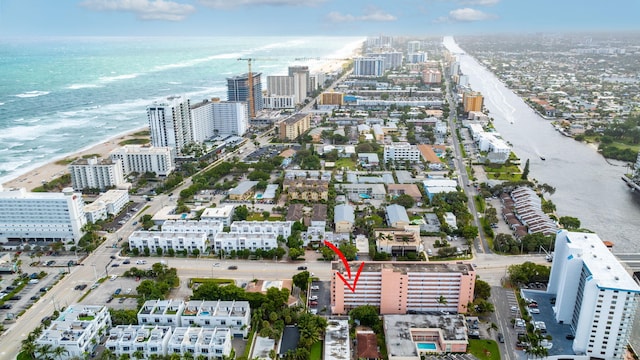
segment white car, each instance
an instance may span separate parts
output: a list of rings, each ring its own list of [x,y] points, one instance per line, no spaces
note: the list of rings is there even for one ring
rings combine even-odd
[[[146,260],[138,260],[137,259],[136,264],[146,264]]]
[[[131,294],[132,290],[133,289],[129,288],[125,291],[125,294]]]
[[[318,300],[318,296],[312,295],[314,296],[310,296],[309,299],[311,301],[313,301]]]
[[[310,289],[313,290],[319,290],[319,286],[315,285],[313,286],[311,286]]]
[[[115,281],[116,280],[118,276],[116,275],[112,275],[110,278],[111,281]]]
[[[530,308],[529,311],[530,314],[540,314],[540,310],[537,308]]]

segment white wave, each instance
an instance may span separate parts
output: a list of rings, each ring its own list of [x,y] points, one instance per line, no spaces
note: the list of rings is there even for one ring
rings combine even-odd
[[[0,106],[4,105],[5,103],[4,102],[0,102]]]
[[[122,80],[132,79],[137,77],[141,74],[135,73],[131,74],[127,74],[112,76],[108,76],[100,77],[99,80],[104,83],[108,83],[117,81]]]
[[[102,86],[95,84],[73,84],[66,87],[68,89],[74,90],[78,89],[91,88],[97,88]]]
[[[0,152],[5,152],[9,151],[9,148],[2,148],[4,149],[0,149]]]
[[[173,81],[169,81],[168,84],[175,85],[179,85],[183,83],[181,82]]]
[[[196,65],[214,60],[221,59],[234,59],[242,56],[242,53],[227,53],[223,54],[214,55],[202,58],[198,58],[171,64],[161,65],[154,67],[151,71],[158,72],[173,69],[180,68],[191,67]]]
[[[34,90],[35,91],[30,91],[19,94],[14,95],[15,97],[24,98],[28,98],[41,96],[49,94],[51,92],[46,91],[42,91]]]
[[[24,165],[28,164],[31,162],[30,161],[26,159],[20,160],[15,160],[14,158],[14,161],[6,161],[0,162],[0,172],[12,172],[18,169]]]

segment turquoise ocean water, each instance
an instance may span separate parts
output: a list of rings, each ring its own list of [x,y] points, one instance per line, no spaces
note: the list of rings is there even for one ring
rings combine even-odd
[[[43,164],[99,143],[118,135],[147,125],[146,106],[172,95],[181,95],[196,101],[216,96],[226,100],[226,78],[247,72],[246,61],[238,61],[239,56],[255,58],[252,70],[265,76],[286,74],[288,65],[299,64],[317,66],[322,60],[296,61],[296,58],[345,58],[364,39],[353,37],[234,37],[230,38],[70,38],[0,39],[0,183],[6,181]]]

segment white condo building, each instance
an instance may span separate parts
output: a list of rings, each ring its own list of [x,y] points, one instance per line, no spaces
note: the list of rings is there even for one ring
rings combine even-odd
[[[161,326],[154,324],[149,325],[120,325],[110,329],[105,344],[105,348],[109,350],[119,358],[123,355],[127,354],[132,359],[135,352],[141,352],[144,358],[149,359],[152,355],[163,356],[167,355],[168,344],[172,334],[172,327],[168,326]]]
[[[295,108],[295,95],[287,95],[283,96],[277,95],[267,96],[263,97],[263,105],[265,109],[290,109]]]
[[[100,342],[102,334],[111,326],[111,319],[108,309],[104,306],[91,306],[87,305],[73,304],[63,311],[60,314],[56,319],[52,320],[50,324],[35,341],[36,345],[43,346],[49,346],[53,349],[60,347],[66,349],[65,358],[70,359],[76,357],[81,358],[85,358],[86,354],[91,354]],[[45,354],[39,354],[36,349],[36,355],[42,356]]]
[[[174,149],[169,147],[160,147],[137,145],[126,145],[122,147],[114,150],[110,154],[111,159],[115,161],[120,159],[123,174],[127,175],[133,172],[141,174],[148,172],[152,172],[159,176],[167,176],[175,169],[174,158]]]
[[[213,239],[217,233],[222,232],[224,228],[224,224],[222,222],[214,220],[166,220],[162,225],[162,231],[167,232],[190,233],[205,233],[209,239]]]
[[[589,233],[567,232],[566,230],[557,232],[555,244],[555,251],[547,293],[556,294],[556,302],[553,308],[555,320],[570,325],[575,335],[572,348],[576,354],[601,359],[623,359],[631,331],[640,296],[640,287],[603,243],[597,234]]]
[[[219,135],[235,135],[240,136],[244,135],[249,126],[249,116],[247,106],[245,102],[231,101],[220,101],[217,97],[210,101],[206,100],[193,106],[192,112],[194,131],[194,141],[201,142]],[[199,133],[195,134],[196,128]]]
[[[88,188],[104,190],[108,188],[122,186],[125,182],[121,164],[118,160],[108,159],[99,159],[94,157],[87,159],[80,158],[71,163],[68,167],[71,177],[72,187],[77,190],[82,190]]]
[[[361,57],[354,59],[354,67],[353,76],[362,76],[381,77],[384,73],[385,66],[384,59],[380,58]]]
[[[249,234],[271,233],[277,235],[275,236],[281,235],[286,238],[290,236],[293,223],[292,221],[236,221],[231,224],[230,229],[230,233]]]
[[[403,161],[418,162],[422,160],[422,155],[420,151],[417,146],[406,143],[392,143],[384,147],[384,162],[392,161],[403,162]]]
[[[5,190],[0,184],[0,243],[5,243],[11,241],[61,242],[65,243],[78,241],[82,235],[82,228],[86,223],[86,218],[83,210],[84,202],[80,194],[74,192],[72,188],[66,188],[60,193],[43,193],[27,192],[25,188]]]
[[[177,154],[181,154],[185,146],[189,143],[193,142],[192,124],[189,100],[180,101],[181,97],[171,97],[166,99],[172,103],[155,103],[147,108],[147,115],[150,129],[151,143],[154,147],[169,147],[174,148]]]
[[[168,352],[172,354],[185,354],[190,353],[194,358],[198,358],[202,355],[209,359],[221,359],[228,356],[232,351],[231,334],[229,328],[212,328],[190,327],[175,328],[168,344]]]
[[[240,233],[223,233],[225,232],[216,234],[212,247],[212,251],[217,253],[221,250],[224,250],[226,254],[232,251],[247,250],[254,251],[258,249],[266,250],[266,251],[278,248],[277,235],[274,233],[248,233],[244,234]]]
[[[147,246],[151,253],[155,254],[158,248],[162,249],[163,253],[167,253],[170,248],[177,252],[185,250],[189,253],[193,253],[193,250],[198,249],[201,254],[207,252],[209,245],[209,241],[206,233],[202,232],[193,233],[183,232],[151,231],[134,231],[129,237],[129,245],[131,249],[137,248],[142,253]]]
[[[212,301],[194,300],[186,302],[180,300],[171,299],[167,300],[152,300],[146,301],[138,313],[138,323],[144,325],[164,325],[177,327],[184,326],[196,326],[209,328],[214,327],[225,327],[230,328],[233,336],[246,338],[250,330],[250,322],[251,318],[250,309],[250,304],[246,301]]]
[[[294,90],[293,77],[285,75],[276,75],[274,76],[267,76],[267,88],[269,96],[278,95],[282,96],[289,95],[294,95]]]
[[[235,206],[233,205],[225,205],[213,208],[206,208],[201,215],[201,220],[211,220],[218,221],[222,222],[224,226],[230,226],[234,212]]]
[[[129,201],[129,194],[127,190],[109,190],[102,194],[92,203],[84,206],[84,212],[88,222],[94,223],[99,220],[107,218],[109,214],[117,215],[126,206]]]

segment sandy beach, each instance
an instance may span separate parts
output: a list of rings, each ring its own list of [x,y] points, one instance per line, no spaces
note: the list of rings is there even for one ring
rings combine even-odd
[[[2,184],[5,189],[14,188],[19,188],[23,187],[30,191],[39,186],[41,186],[43,181],[50,181],[63,175],[69,172],[66,165],[56,163],[60,160],[56,160],[41,166],[19,176]],[[117,136],[97,145],[70,155],[63,159],[73,159],[81,157],[85,155],[94,154],[99,154],[101,158],[106,158],[111,151],[121,146],[119,143],[127,139],[140,138],[132,135],[136,133],[148,129],[144,127],[132,131],[126,134]]]

